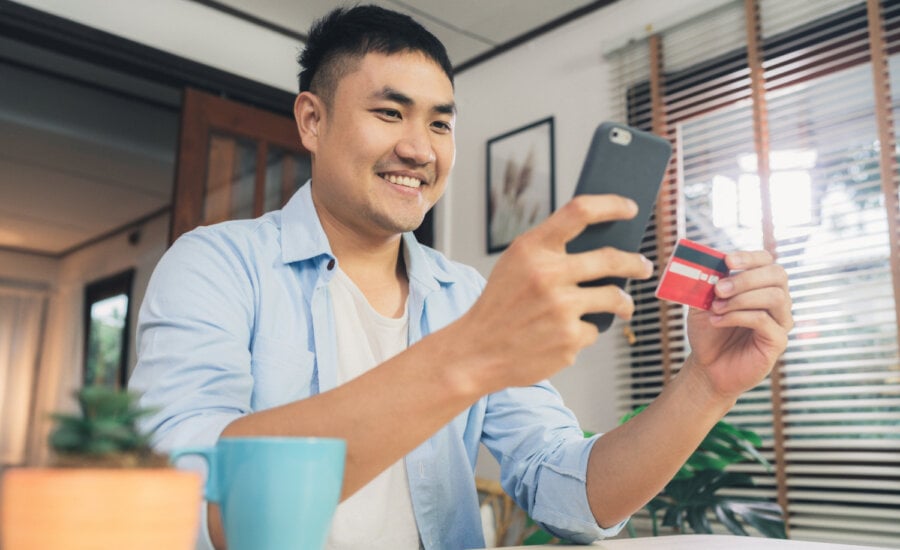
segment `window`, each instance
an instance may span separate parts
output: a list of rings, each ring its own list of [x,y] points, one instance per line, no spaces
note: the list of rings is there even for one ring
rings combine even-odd
[[[134,270],[130,270],[105,279],[91,283],[85,288],[85,321],[84,326],[85,336],[84,373],[83,382],[85,386],[100,385],[123,388],[127,385],[128,370],[127,366],[130,319],[131,292]]]
[[[790,538],[898,547],[900,541],[900,358],[898,354],[897,185],[896,127],[900,106],[900,1],[883,0],[871,14],[861,0],[823,0],[813,3],[748,0],[736,1],[613,54],[620,115],[631,124],[667,135],[677,152],[642,251],[661,265],[677,238],[684,237],[724,250],[766,248],[789,273],[796,325],[786,352],[770,378],[746,394],[729,414],[728,421],[757,431],[764,439],[764,452],[777,466],[773,475],[748,465],[758,486],[748,492],[778,501],[785,509]],[[638,309],[630,327],[638,340],[621,355],[623,409],[628,410],[655,397],[689,352],[684,336],[684,308],[654,300],[655,281],[634,283],[632,290]]]

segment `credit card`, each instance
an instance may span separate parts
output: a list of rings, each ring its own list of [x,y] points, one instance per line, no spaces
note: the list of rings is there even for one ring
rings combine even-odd
[[[729,272],[725,260],[725,253],[686,239],[679,239],[673,253],[662,275],[656,294],[658,298],[679,303],[700,309],[709,310],[715,297],[714,286],[720,279],[728,276]]]

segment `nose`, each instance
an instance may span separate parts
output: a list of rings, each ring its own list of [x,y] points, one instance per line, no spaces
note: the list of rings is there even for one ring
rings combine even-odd
[[[427,131],[419,128],[408,128],[395,145],[395,152],[399,158],[409,163],[420,166],[432,163],[436,160],[436,154]]]

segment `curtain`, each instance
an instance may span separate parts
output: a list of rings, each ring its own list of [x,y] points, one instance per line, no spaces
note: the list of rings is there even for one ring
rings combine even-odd
[[[738,467],[754,476],[756,487],[743,492],[776,500],[783,506],[790,538],[899,547],[900,541],[900,355],[898,351],[898,163],[896,123],[900,106],[900,1],[822,0],[815,2],[785,2],[778,0],[737,0],[612,53],[614,107],[620,119],[670,138],[676,151],[641,251],[662,267],[677,238],[685,237],[722,250],[767,248],[788,273],[796,323],[786,351],[770,378],[741,398],[725,420],[758,432],[764,439],[764,454],[777,466],[772,474],[752,465]],[[637,310],[630,327],[636,341],[618,357],[623,412],[655,398],[690,351],[684,336],[685,308],[653,298],[657,280],[632,284]]]
[[[43,292],[0,287],[0,420],[0,465],[17,465],[25,463],[27,438],[29,428],[37,366],[38,365],[47,299]]]

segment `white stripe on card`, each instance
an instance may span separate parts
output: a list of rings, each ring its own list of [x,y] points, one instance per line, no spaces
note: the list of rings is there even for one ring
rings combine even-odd
[[[699,269],[688,266],[679,262],[673,261],[669,267],[669,271],[673,272],[673,273],[688,277],[692,279],[697,280],[701,279],[701,275],[702,273]]]

